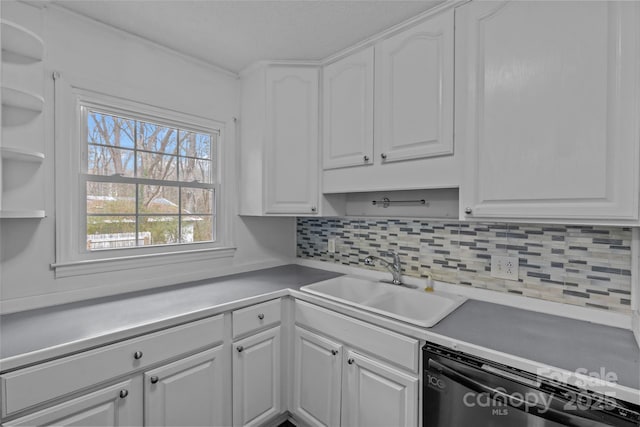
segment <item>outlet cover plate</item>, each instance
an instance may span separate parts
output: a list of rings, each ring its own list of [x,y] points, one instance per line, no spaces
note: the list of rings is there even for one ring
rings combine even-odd
[[[500,256],[492,255],[491,260],[491,276],[497,278],[518,281],[518,273],[519,261],[518,257]]]
[[[336,249],[336,239],[334,238],[329,238],[328,241],[328,253],[335,253]]]

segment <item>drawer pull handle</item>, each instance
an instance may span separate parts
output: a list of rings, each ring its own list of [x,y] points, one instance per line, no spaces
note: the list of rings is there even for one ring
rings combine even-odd
[[[355,360],[352,358],[349,358],[347,362],[350,366],[351,365],[355,363]]]
[[[158,383],[159,379],[159,377],[157,376],[152,376],[150,377],[150,381],[153,385],[154,384]]]
[[[237,350],[240,354],[244,349],[243,346],[238,346],[237,349]]]
[[[334,354],[334,356],[338,354],[338,350],[332,349],[331,352],[333,356]]]
[[[124,389],[120,391],[119,396],[119,397],[123,399],[127,397],[129,393],[128,390]]]
[[[142,358],[143,356],[143,352],[141,351],[136,351],[134,354],[134,359],[138,360]]]
[[[263,313],[259,313],[261,314],[257,314],[259,315],[257,316],[259,320],[263,320],[265,316]]]

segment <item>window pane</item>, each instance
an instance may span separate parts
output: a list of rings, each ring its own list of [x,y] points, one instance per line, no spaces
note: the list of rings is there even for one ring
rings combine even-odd
[[[87,172],[91,174],[109,176],[116,174],[130,177],[134,176],[134,151],[127,149],[121,149],[113,147],[90,145],[88,147]]]
[[[140,152],[137,152],[137,176],[143,178],[159,180],[177,180],[176,159],[178,157],[156,153]]]
[[[182,236],[181,243],[190,243],[212,241],[214,240],[214,216],[209,216],[182,215]]]
[[[136,188],[135,184],[122,184],[94,182],[87,182],[87,204],[86,208],[88,214],[135,214],[135,196]]]
[[[182,214],[204,214],[209,215],[213,214],[214,191],[210,189],[188,188],[183,187],[181,192],[182,208]]]
[[[143,216],[139,217],[139,233],[144,236],[144,244],[140,245],[156,245],[178,243],[179,239],[178,228],[179,230],[179,221],[178,216],[160,215],[162,216]]]
[[[134,148],[134,121],[92,111],[89,111],[87,119],[88,138],[88,142],[92,143],[124,148]]]
[[[160,153],[169,154],[177,154],[177,130],[172,128],[145,122],[137,122],[137,149],[144,150]]]
[[[93,216],[89,215],[87,218],[87,250],[112,249],[136,246],[135,231],[135,216]]]
[[[212,146],[211,141],[211,135],[184,131],[180,130],[180,137],[179,156],[194,157],[204,159],[211,159],[211,150]]]
[[[180,171],[179,169],[180,181],[189,182],[212,183],[211,175],[211,166],[212,162],[210,160],[206,160],[191,158],[179,157]]]
[[[139,185],[138,201],[139,205],[139,213],[156,214],[179,214],[179,187],[143,185]]]

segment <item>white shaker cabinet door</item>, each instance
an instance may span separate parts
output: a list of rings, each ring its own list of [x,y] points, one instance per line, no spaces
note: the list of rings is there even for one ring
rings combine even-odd
[[[373,115],[374,77],[374,48],[370,47],[323,67],[323,169],[329,169],[352,166],[369,165],[373,164],[373,133],[374,119]]]
[[[229,394],[225,388],[226,381],[224,375],[228,371],[228,367],[224,365],[223,345],[214,348],[160,367],[144,374],[144,396],[145,426],[214,426],[225,425],[229,423],[225,416],[230,413],[230,403],[228,410],[225,406],[225,402],[229,402]]]
[[[638,216],[638,134],[640,113],[638,100],[640,71],[638,67],[640,22],[637,2],[592,1],[588,2],[523,1],[503,2],[481,2],[467,3],[456,10],[456,145],[464,150],[465,166],[461,197],[462,216],[478,218],[487,217],[584,220],[636,220]]]
[[[402,427],[417,427],[418,419],[418,391],[419,381],[417,377],[413,377],[387,365],[370,359],[350,350],[345,356],[344,374],[345,380],[342,401],[342,426],[356,427],[354,426],[383,427],[393,426]]]
[[[233,426],[259,426],[282,412],[281,385],[280,348],[281,327],[279,326],[233,343]]]
[[[383,41],[376,46],[376,121],[377,125],[375,143],[377,161],[388,162],[453,154],[453,118],[454,12],[451,10],[435,16],[413,27]]]
[[[342,345],[326,338],[296,326],[294,338],[293,406],[292,411],[296,416],[310,426],[340,426],[341,385],[342,371]]]
[[[274,66],[267,69],[266,108],[266,146],[265,183],[266,187],[265,214],[313,214],[317,212],[318,196],[318,72],[317,68],[295,67],[282,67]]]
[[[136,377],[51,407],[13,421],[3,423],[3,427],[34,426],[75,426],[79,427],[92,426],[108,427],[123,426],[137,426],[142,425],[142,392],[141,377]]]

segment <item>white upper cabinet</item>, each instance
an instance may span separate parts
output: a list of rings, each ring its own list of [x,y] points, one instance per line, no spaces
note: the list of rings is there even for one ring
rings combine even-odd
[[[242,77],[240,171],[241,205],[240,213],[248,215],[312,215],[318,211],[318,104],[319,78],[318,67],[274,65],[266,65],[247,74]]]
[[[380,35],[375,45],[334,62],[324,68],[323,107],[323,148],[324,156],[322,188],[324,193],[338,193],[459,187],[461,180],[461,164],[454,152],[453,130],[454,104],[454,9],[447,5],[447,9],[436,11],[389,33]]]
[[[514,2],[471,2],[456,9],[456,146],[464,150],[464,179],[461,191],[461,216],[468,218],[550,219],[576,221],[628,221],[638,219],[639,156],[638,151],[640,110],[638,102],[639,82],[639,5],[635,2]]]
[[[330,64],[323,69],[323,169],[329,169],[350,166],[371,165],[373,158],[373,134],[374,118],[373,114],[374,90],[374,48],[370,47]]]
[[[454,16],[451,10],[435,16],[409,29],[384,40],[376,46],[376,125],[376,150],[382,161],[387,162],[444,155],[453,153],[453,77],[454,55]]]

